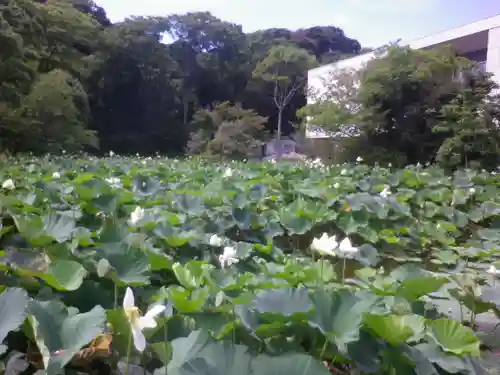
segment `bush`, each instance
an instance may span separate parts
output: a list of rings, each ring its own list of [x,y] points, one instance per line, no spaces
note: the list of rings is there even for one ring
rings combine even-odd
[[[252,110],[246,110],[238,106],[232,106],[226,102],[215,106],[213,110],[202,109],[195,113],[191,127],[198,130],[193,131],[188,142],[187,150],[188,154],[192,155],[201,154],[207,156],[216,156],[227,159],[243,159],[251,157],[260,157],[264,139],[268,137],[264,128],[267,118],[259,116]]]

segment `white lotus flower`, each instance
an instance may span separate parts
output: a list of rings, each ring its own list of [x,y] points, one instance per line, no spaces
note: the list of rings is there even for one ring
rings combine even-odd
[[[384,188],[379,194],[382,198],[387,199],[392,193],[389,186],[385,186]]]
[[[236,251],[233,247],[227,246],[224,249],[223,253],[219,257],[219,261],[221,265],[222,268],[228,267],[239,262],[239,260],[236,256]]]
[[[348,171],[346,170],[348,169],[342,169],[340,174],[342,175],[346,175]]]
[[[357,247],[353,246],[351,242],[348,237],[346,237],[340,242],[339,247],[339,251],[344,254],[346,255],[350,254],[354,254],[358,252],[359,250]]]
[[[233,174],[233,172],[231,168],[227,168],[224,173],[224,177],[231,177]]]
[[[105,179],[108,184],[112,187],[116,188],[121,186],[121,182],[120,178],[116,177],[110,177]]]
[[[116,154],[112,151],[109,151],[109,156],[112,157]]]
[[[223,239],[216,234],[214,234],[210,237],[209,242],[209,243],[211,246],[218,247],[222,246],[223,240]]]
[[[363,158],[359,156],[358,156],[356,160],[356,162],[362,162],[363,160]]]
[[[336,254],[334,250],[339,246],[336,240],[336,236],[329,237],[327,233],[323,233],[323,235],[319,238],[314,238],[311,245],[311,249],[323,255],[335,256]]]
[[[2,188],[10,190],[15,189],[15,185],[12,179],[6,179],[2,184]]]
[[[321,159],[319,158],[315,158],[317,159],[308,162],[308,164],[312,167],[322,167],[323,165],[323,163]]]
[[[133,226],[137,224],[145,215],[145,210],[139,206],[138,205],[132,213],[131,213],[129,221],[129,224]]]
[[[54,179],[57,179],[61,177],[59,171],[58,173],[57,171],[53,173],[52,176]]]
[[[476,189],[472,187],[472,188],[469,189],[469,193],[471,194],[475,194],[476,190]]]
[[[500,274],[500,270],[499,270],[493,265],[491,265],[489,269],[486,272],[493,275],[498,275]]]
[[[337,189],[341,186],[340,185],[337,181],[336,184],[335,182],[333,186],[336,190]]]
[[[132,334],[132,337],[135,348],[140,352],[144,351],[146,347],[146,340],[143,331],[146,328],[155,328],[157,324],[154,318],[165,310],[165,306],[160,304],[154,306],[143,316],[140,315],[140,311],[135,305],[135,300],[134,295],[131,289],[127,287],[123,302],[123,308],[126,316],[129,322]]]

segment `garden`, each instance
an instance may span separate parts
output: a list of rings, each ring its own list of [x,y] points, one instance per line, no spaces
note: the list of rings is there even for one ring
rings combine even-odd
[[[195,159],[178,159],[112,156],[103,158],[52,157],[7,159],[0,168],[0,245],[1,257],[0,332],[1,374],[25,374],[282,375],[375,374],[386,375],[489,374],[498,369],[496,324],[500,321],[500,290],[494,286],[500,270],[500,174],[463,168],[449,174],[439,167],[416,165],[400,169],[356,163],[325,167],[320,163],[273,162],[259,163],[233,162],[222,164]]]

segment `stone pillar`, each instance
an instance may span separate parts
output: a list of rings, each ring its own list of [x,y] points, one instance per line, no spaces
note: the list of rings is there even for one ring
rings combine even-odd
[[[487,55],[486,68],[487,71],[494,74],[492,78],[494,80],[500,85],[500,26],[489,30]]]

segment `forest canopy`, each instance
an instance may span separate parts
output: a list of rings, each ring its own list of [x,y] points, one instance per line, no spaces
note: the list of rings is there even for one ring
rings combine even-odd
[[[206,133],[213,138],[201,140],[212,149],[234,134],[248,143],[258,124],[259,138],[276,133],[278,118],[282,135],[289,134],[297,122],[296,111],[306,104],[304,76],[310,67],[358,54],[362,49],[359,42],[346,36],[341,28],[329,25],[296,30],[270,29],[245,34],[241,26],[218,18],[207,12],[201,12],[145,17],[132,17],[114,24],[108,18],[104,8],[89,0],[9,0],[0,4],[0,152],[8,153],[29,152],[37,153],[85,150],[94,153],[106,152],[178,155],[184,154],[198,137]],[[230,105],[245,115],[210,132],[203,132],[198,123],[203,114]],[[275,79],[290,80],[290,87],[298,88],[277,108],[273,96],[276,85]],[[286,76],[274,77],[267,74],[276,62],[277,53],[284,53],[294,64],[285,72]]]

